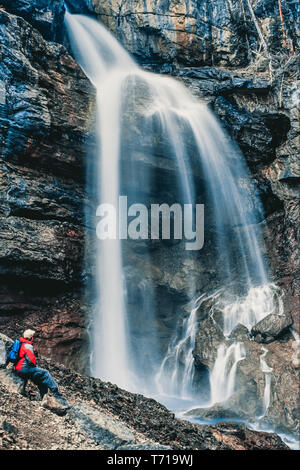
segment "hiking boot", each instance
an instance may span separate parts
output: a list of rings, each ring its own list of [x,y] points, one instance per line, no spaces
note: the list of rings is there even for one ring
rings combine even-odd
[[[27,382],[25,382],[20,386],[19,391],[21,395],[26,397],[27,396],[26,389]]]
[[[53,397],[65,408],[70,408],[70,406],[66,398],[65,398],[58,392],[54,394],[53,393]]]

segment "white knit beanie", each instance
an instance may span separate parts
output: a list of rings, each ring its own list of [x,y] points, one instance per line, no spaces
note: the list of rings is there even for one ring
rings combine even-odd
[[[25,330],[23,334],[23,338],[27,339],[31,339],[34,336],[35,332],[34,330],[28,329],[26,330]]]

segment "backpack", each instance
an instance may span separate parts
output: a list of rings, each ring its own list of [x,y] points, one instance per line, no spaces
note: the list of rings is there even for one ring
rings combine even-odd
[[[19,357],[19,356],[21,345],[22,343],[19,341],[21,340],[16,339],[14,342],[7,355],[7,363],[12,362],[15,366],[20,358]]]

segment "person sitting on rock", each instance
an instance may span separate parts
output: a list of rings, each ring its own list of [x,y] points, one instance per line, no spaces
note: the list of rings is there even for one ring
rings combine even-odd
[[[58,389],[58,385],[57,384],[49,372],[45,369],[40,368],[36,366],[36,355],[33,348],[33,337],[36,331],[29,329],[23,332],[23,335],[20,339],[21,345],[19,355],[19,359],[15,366],[15,372],[17,376],[24,380],[25,386],[29,379],[38,386],[40,394],[42,400],[49,390],[53,393],[52,394],[63,406],[68,407],[68,403],[66,399],[62,397]],[[25,387],[23,387],[23,395],[25,391]]]

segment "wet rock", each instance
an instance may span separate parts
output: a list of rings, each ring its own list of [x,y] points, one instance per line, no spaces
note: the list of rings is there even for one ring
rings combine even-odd
[[[81,275],[81,270],[83,242],[83,233],[79,228],[63,222],[47,221],[48,222],[39,221],[34,221],[22,218],[8,217],[10,218],[0,218],[2,227],[0,242],[0,275],[13,275],[23,277],[27,276],[42,279],[55,280],[70,283],[80,279]]]
[[[226,405],[220,404],[216,404],[212,406],[205,408],[194,408],[184,413],[187,418],[200,418],[205,420],[224,419],[242,419],[243,415],[240,414],[240,410],[236,412],[227,408]]]
[[[82,224],[84,215],[83,202],[85,197],[85,193],[82,187],[72,180],[52,175],[39,171],[10,164],[6,162],[1,168],[0,197],[0,214],[6,216],[14,216],[37,220],[57,220],[71,222],[75,224]]]
[[[209,366],[210,370],[213,367],[217,353],[217,350],[220,345],[225,339],[225,338],[219,326],[215,323],[211,317],[209,317],[201,323],[195,340],[195,345],[193,353],[195,361],[196,366],[204,365]]]
[[[81,70],[63,46],[45,39],[57,40],[62,31],[63,2],[38,1],[30,2],[19,0],[15,2],[1,2],[0,21],[1,53],[0,82],[1,94],[0,125],[0,216],[2,229],[0,239],[0,274],[1,278],[0,297],[0,323],[12,337],[17,336],[32,322],[43,330],[41,352],[55,356],[58,361],[72,362],[82,369],[86,359],[78,353],[84,342],[84,309],[80,301],[81,287],[88,275],[83,266],[83,254],[85,239],[83,201],[87,199],[84,187],[84,179],[86,163],[85,146],[90,137],[90,109],[93,105],[93,89]]]
[[[92,407],[82,403],[79,403],[72,407],[69,413],[73,417],[78,421],[82,430],[92,439],[104,449],[115,449],[123,445],[133,443],[135,442],[135,438],[132,432],[124,424]]]
[[[261,417],[261,423],[271,426],[278,431],[291,433],[297,435],[300,424],[298,416],[299,404],[298,395],[294,392],[297,388],[299,379],[297,369],[294,364],[295,352],[295,341],[290,337],[281,342],[275,341],[268,344],[268,351],[265,357],[266,365],[273,370],[270,373],[271,384],[270,389],[269,406],[264,416],[264,400],[266,388],[266,376],[261,367],[261,356],[265,353],[259,343],[250,339],[245,329],[238,327],[242,334],[237,334],[237,340],[242,341],[247,356],[237,364],[234,393],[226,402],[217,404],[210,408],[204,410],[200,409],[198,415],[206,417],[212,416],[216,418],[218,412],[241,417],[251,422],[255,422],[257,418]],[[197,344],[195,361],[196,367],[202,361],[207,364],[211,371],[215,363],[217,348],[211,346],[211,339],[207,337],[205,331],[197,337],[202,339]],[[224,341],[220,338],[220,344]],[[201,324],[199,330],[201,331]]]
[[[224,120],[225,126],[238,143],[249,164],[253,166],[254,164],[259,165],[272,162],[275,158],[275,149],[280,143],[286,140],[288,131],[290,130],[290,122],[288,118],[285,114],[266,113],[255,111],[250,112],[245,109],[240,109],[232,102],[223,97],[218,97],[214,103],[214,110],[222,120]]]
[[[289,328],[292,324],[292,320],[284,315],[270,314],[258,323],[252,328],[251,333],[255,340],[259,343],[269,343],[283,336],[287,332]]]
[[[215,438],[221,443],[228,446],[227,448],[231,448],[235,450],[258,449],[272,449],[274,445],[278,445],[278,448],[285,449],[287,450],[287,446],[282,446],[279,436],[275,434],[270,434],[267,432],[261,432],[259,436],[256,436],[255,431],[250,430],[242,423],[220,423],[215,426],[210,428],[212,431]]]
[[[43,169],[73,178],[82,177],[83,163],[83,146],[87,139],[89,120],[89,108],[93,99],[93,92],[90,84],[79,67],[67,52],[63,46],[45,41],[40,34],[21,18],[0,10],[0,19],[2,27],[0,33],[2,46],[1,51],[2,58],[0,74],[0,79],[4,87],[5,96],[6,118],[6,129],[3,137],[2,154],[7,161],[33,168]]]
[[[242,324],[238,324],[232,331],[229,337],[230,340],[233,341],[243,341],[248,339],[249,333],[248,329],[243,325]]]

